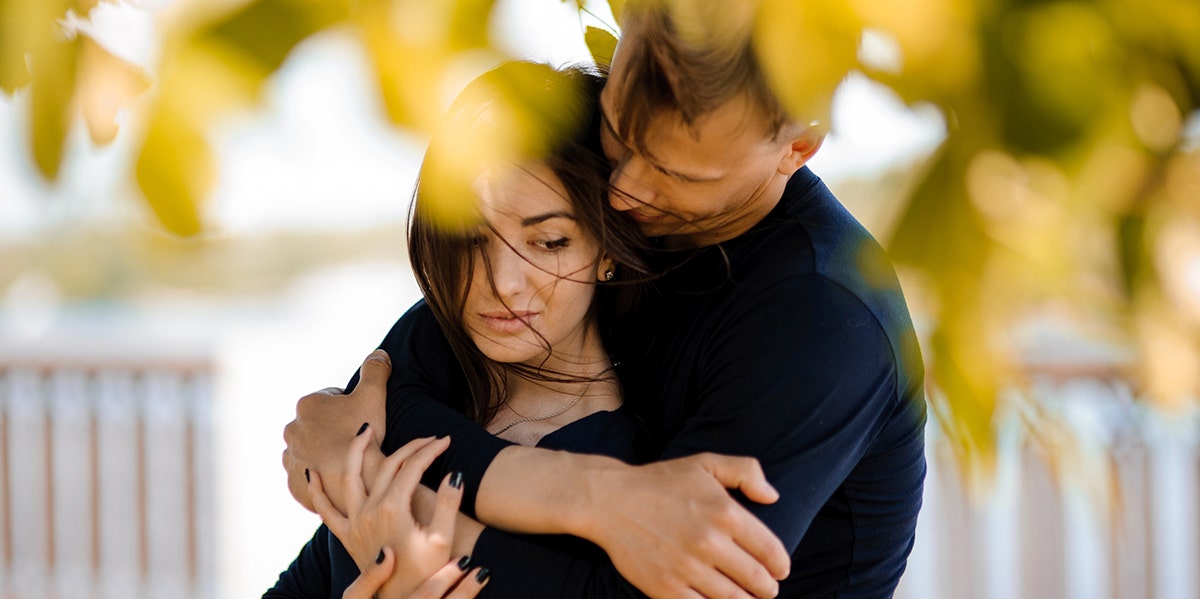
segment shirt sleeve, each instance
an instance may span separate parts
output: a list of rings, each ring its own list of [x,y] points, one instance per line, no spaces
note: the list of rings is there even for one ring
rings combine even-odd
[[[297,557],[288,568],[281,573],[275,585],[264,593],[263,599],[327,599],[330,595],[331,585],[330,562],[328,550],[330,535],[328,530],[323,524],[317,530],[313,537],[301,550]]]
[[[584,540],[563,535],[514,535],[489,527],[481,533],[471,558],[476,565],[487,567],[492,571],[486,590],[489,597],[558,597],[608,599],[641,598],[646,596],[621,576],[600,548]]]
[[[756,457],[781,496],[777,502],[766,506],[735,496],[781,538],[789,552],[794,552],[817,513],[873,444],[898,406],[896,359],[883,327],[851,292],[819,275],[795,275],[770,286],[757,286],[754,294],[734,302],[701,344],[705,349],[698,359],[695,394],[681,411],[678,432],[665,444],[662,460],[705,452]]]

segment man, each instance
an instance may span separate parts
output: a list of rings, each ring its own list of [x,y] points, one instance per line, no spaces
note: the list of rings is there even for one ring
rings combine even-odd
[[[631,407],[652,434],[660,461],[636,468],[608,459],[508,445],[444,406],[421,380],[419,354],[398,358],[388,388],[385,450],[417,437],[449,433],[453,442],[430,476],[464,472],[463,512],[492,527],[464,542],[473,562],[491,567],[490,593],[515,595],[557,589],[562,596],[609,596],[638,589],[652,596],[891,596],[911,549],[925,472],[923,373],[918,346],[894,272],[882,250],[804,165],[822,144],[821,129],[789,119],[768,88],[745,35],[709,35],[681,25],[660,2],[629,2],[623,32],[602,98],[604,150],[613,161],[611,205],[630,214],[663,249],[656,258],[664,275],[653,283],[648,307],[608,344],[624,361],[620,373]],[[310,466],[322,472],[340,457],[352,433],[365,420],[382,432],[382,397],[386,366],[369,359],[360,386],[349,396],[314,395],[304,399],[287,434],[289,476],[298,497],[305,495],[297,474]],[[565,533],[591,540],[605,550],[617,572],[579,565],[574,557],[497,531]],[[438,341],[421,337],[408,345],[426,347]]]

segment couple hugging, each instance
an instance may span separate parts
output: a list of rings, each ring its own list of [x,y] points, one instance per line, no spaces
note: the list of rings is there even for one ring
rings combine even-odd
[[[403,315],[345,393],[322,391],[303,398],[284,434],[291,493],[326,522],[264,597],[701,597],[889,597],[894,591],[913,543],[925,472],[923,369],[917,342],[894,271],[882,249],[805,165],[823,141],[822,125],[791,119],[771,93],[746,35],[683,40],[664,2],[627,2],[624,31],[607,76],[526,63],[507,63],[473,81],[452,106],[422,165],[409,234],[410,259],[425,299]],[[476,144],[506,131],[514,119],[522,122],[524,144],[506,161],[470,165],[469,183],[453,182]],[[472,208],[448,219],[442,211],[457,188]]]

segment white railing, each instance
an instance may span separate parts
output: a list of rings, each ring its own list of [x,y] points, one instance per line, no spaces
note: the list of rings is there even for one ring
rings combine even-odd
[[[0,352],[0,599],[179,597],[209,599],[218,595],[213,583],[216,557],[237,548],[216,548],[213,479],[217,456],[232,452],[222,468],[238,468],[237,448],[214,448],[213,389],[218,367],[205,358],[170,358],[143,351],[136,356],[21,358]],[[1118,378],[1046,377],[1032,391],[1034,403],[1053,416],[1042,420],[1046,433],[1035,443],[1015,417],[1002,431],[994,489],[976,496],[967,494],[950,447],[931,424],[928,444],[929,472],[915,549],[897,595],[902,599],[948,598],[1196,598],[1200,588],[1200,447],[1196,417],[1164,417],[1136,402]]]
[[[896,596],[902,599],[949,598],[1020,599],[1196,599],[1200,594],[1200,421],[1195,414],[1163,415],[1133,400],[1129,387],[1117,376],[1064,377],[1040,376],[1029,397],[1042,413],[1032,421],[1042,434],[1030,435],[1027,419],[1014,414],[1000,436],[995,478],[989,491],[967,494],[957,459],[935,425],[930,425],[927,449],[929,470],[915,548]]]
[[[213,562],[211,366],[204,360],[116,359],[100,357],[86,360],[9,359],[0,363],[0,596],[12,599],[181,597],[210,598]]]

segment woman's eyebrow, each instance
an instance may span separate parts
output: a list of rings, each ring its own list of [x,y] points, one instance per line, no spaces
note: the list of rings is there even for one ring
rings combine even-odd
[[[560,211],[555,212],[551,212],[524,218],[520,221],[522,227],[526,227],[533,226],[554,218],[563,218],[573,220],[574,222],[575,218],[571,213]]]

